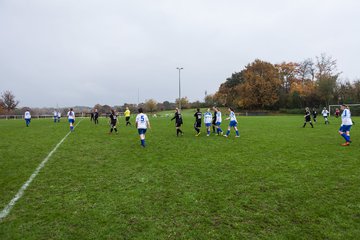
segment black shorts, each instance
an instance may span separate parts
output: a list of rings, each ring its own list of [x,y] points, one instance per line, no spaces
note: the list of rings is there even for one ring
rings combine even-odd
[[[116,122],[112,122],[110,123],[111,127],[116,127]]]
[[[127,123],[130,119],[130,117],[126,117],[126,118]]]
[[[181,127],[182,123],[175,123],[176,128],[177,127]]]
[[[196,121],[194,124],[194,127],[199,128],[201,127],[201,122]]]

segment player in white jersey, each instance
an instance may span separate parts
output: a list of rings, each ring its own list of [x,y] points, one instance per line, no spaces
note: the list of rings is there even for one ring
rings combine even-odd
[[[145,135],[148,127],[149,129],[151,128],[149,120],[146,114],[143,113],[143,109],[141,108],[138,109],[139,114],[136,117],[135,123],[136,127],[137,127],[141,142],[141,146],[144,147],[145,147]]]
[[[53,113],[54,124],[55,122],[56,124],[58,116],[58,112],[55,110]]]
[[[351,113],[347,105],[343,104],[342,106],[341,104],[341,110],[343,111],[341,115],[342,122],[341,126],[339,130],[339,134],[344,138],[346,142],[341,145],[344,146],[349,146],[351,142],[350,137],[350,130],[353,123],[351,119]]]
[[[237,121],[236,116],[233,109],[231,108],[228,109],[230,113],[228,118],[225,119],[229,120],[230,120],[230,121],[227,132],[226,131],[226,135],[224,135],[224,137],[228,137],[229,136],[231,127],[233,127],[234,128],[236,132],[236,136],[234,137],[239,137],[239,132],[237,128]]]
[[[29,110],[26,110],[24,114],[24,118],[26,123],[26,125],[28,128],[31,121],[31,115]]]
[[[75,120],[75,114],[72,108],[71,107],[67,114],[68,119],[70,126],[70,131],[74,131],[74,125],[73,127]]]
[[[208,107],[207,112],[204,113],[204,121],[207,131],[207,136],[209,136],[210,135],[210,131],[212,123],[212,115],[210,111],[210,107],[209,109]]]
[[[216,108],[216,130],[218,135],[223,134],[223,132],[220,126],[222,121],[222,116],[221,112],[219,108]]]
[[[321,113],[324,118],[325,122],[325,124],[329,124],[328,118],[329,112],[326,108],[327,107],[324,107]]]
[[[58,124],[60,122],[61,116],[61,112],[59,110],[57,114],[57,118]]]

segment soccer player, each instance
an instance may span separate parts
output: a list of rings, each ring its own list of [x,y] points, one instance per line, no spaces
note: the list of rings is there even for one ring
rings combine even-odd
[[[74,131],[74,126],[73,126],[75,122],[75,114],[72,107],[71,109],[70,107],[70,109],[67,114],[69,125],[70,123],[70,131]]]
[[[58,114],[56,110],[55,109],[53,113],[54,123],[58,122],[57,121]]]
[[[216,113],[217,111],[215,106],[214,105],[213,110],[214,111],[213,116],[212,123],[213,133],[215,133],[216,125]]]
[[[304,129],[308,121],[313,129],[313,125],[311,121],[311,116],[310,111],[308,107],[306,107],[305,110],[305,116],[304,114],[305,121],[303,127]]]
[[[199,108],[197,108],[197,112],[194,115],[195,119],[194,128],[196,131],[197,132],[195,136],[199,136],[201,132],[200,131],[201,125],[202,113],[201,113]]]
[[[175,119],[175,126],[176,128],[177,136],[179,136],[179,134],[183,135],[183,131],[180,129],[182,124],[183,124],[182,116],[179,109],[177,107],[175,110],[175,114],[173,118],[172,117],[171,121]]]
[[[339,130],[339,134],[344,138],[346,142],[340,145],[345,146],[349,146],[351,142],[350,137],[350,130],[353,123],[351,119],[351,113],[347,105],[343,104],[342,106],[341,104],[341,110],[343,111],[341,115],[342,122],[341,126]]]
[[[92,122],[94,119],[94,113],[95,112],[91,111],[90,116],[90,121]]]
[[[128,107],[126,107],[126,111],[124,113],[126,122],[126,126],[130,125],[131,127],[131,124],[129,120],[130,120],[130,117],[131,113]]]
[[[138,130],[139,136],[140,136],[141,146],[143,147],[147,146],[145,144],[145,135],[148,127],[149,129],[151,128],[149,120],[146,114],[143,113],[143,109],[141,108],[138,109],[139,114],[136,117],[136,119],[135,124]]]
[[[59,110],[57,114],[57,118],[58,124],[60,122],[61,116],[61,112]]]
[[[337,119],[340,115],[340,110],[337,108],[336,108],[335,112],[335,116]]]
[[[325,122],[325,124],[329,124],[328,118],[329,112],[326,108],[325,106],[322,111],[322,114],[324,118]]]
[[[27,109],[24,114],[24,118],[26,123],[26,125],[28,128],[31,121],[31,115],[29,110]]]
[[[110,123],[110,130],[109,134],[111,134],[113,131],[114,129],[117,135],[117,131],[118,132],[116,127],[117,121],[117,116],[114,110],[111,110],[111,114],[109,115],[110,121],[109,119]]]
[[[212,119],[213,117],[210,111],[210,107],[209,109],[208,107],[207,112],[204,113],[204,121],[207,131],[207,136],[210,136],[210,130],[212,123]]]
[[[220,126],[222,121],[222,114],[219,108],[216,108],[216,125],[215,123],[216,127],[217,135],[221,135],[219,134],[223,135],[223,132]]]
[[[315,108],[312,109],[312,114],[314,122],[315,124],[316,122],[317,112]]]
[[[94,123],[97,124],[100,122],[98,120],[99,114],[97,109],[95,109],[94,116],[93,115],[94,121]]]
[[[227,132],[226,131],[226,135],[224,135],[224,137],[228,137],[230,133],[231,127],[233,127],[235,129],[236,135],[235,137],[240,137],[239,134],[239,132],[237,128],[237,121],[236,116],[233,109],[231,108],[228,109],[228,110],[230,113],[228,118],[226,118],[226,120],[230,120],[230,121]]]

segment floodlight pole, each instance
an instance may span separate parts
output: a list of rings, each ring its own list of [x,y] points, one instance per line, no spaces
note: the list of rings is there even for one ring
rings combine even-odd
[[[181,110],[181,70],[184,68],[181,67],[177,67],[177,68],[179,71],[179,110]]]

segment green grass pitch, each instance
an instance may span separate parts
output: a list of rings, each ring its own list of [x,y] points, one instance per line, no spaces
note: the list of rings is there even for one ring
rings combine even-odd
[[[174,123],[164,117],[150,118],[152,129],[147,132],[147,147],[142,149],[135,127],[125,127],[125,119],[120,117],[119,135],[109,135],[107,120],[101,119],[97,127],[85,118],[62,144],[40,172],[6,218],[0,224],[0,239],[249,239],[357,239],[360,235],[360,133],[357,124],[351,129],[353,144],[349,147],[339,146],[344,141],[337,133],[341,119],[330,118],[331,125],[324,125],[320,116],[314,128],[302,128],[303,116],[238,117],[241,138],[235,138],[233,130],[229,139],[213,135],[206,137],[203,126],[201,135],[197,138],[193,129],[193,117],[188,113],[184,118],[184,137],[176,137]],[[22,120],[0,120],[0,211],[4,208],[47,155],[68,132],[68,125],[64,118],[60,124],[55,124],[49,119],[34,119],[28,129]],[[228,122],[224,121],[222,126],[225,131]],[[353,118],[358,123],[360,118]]]

